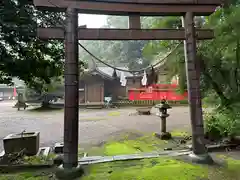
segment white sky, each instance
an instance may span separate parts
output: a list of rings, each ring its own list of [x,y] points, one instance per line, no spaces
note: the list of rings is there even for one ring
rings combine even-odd
[[[106,17],[108,16],[104,15],[100,15],[84,14],[79,14],[79,26],[83,25],[87,25],[87,28],[99,28],[105,24],[106,24]]]

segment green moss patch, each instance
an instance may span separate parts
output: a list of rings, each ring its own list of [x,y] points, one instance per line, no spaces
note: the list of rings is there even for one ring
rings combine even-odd
[[[127,133],[128,134],[121,135],[117,138],[115,138],[119,140],[116,140],[112,139],[112,140],[106,143],[104,143],[98,146],[92,147],[87,149],[83,149],[79,151],[79,155],[83,153],[83,151],[87,151],[89,155],[102,155],[109,156],[116,155],[131,154],[145,152],[149,152],[159,150],[163,150],[163,148],[165,148],[168,143],[168,141],[163,141],[151,135],[144,136],[134,135]]]
[[[227,180],[238,180],[240,176],[239,167],[240,169],[240,161],[235,160],[228,158],[226,158],[227,165],[223,167],[213,166],[205,166],[183,162],[182,161],[167,157],[159,157],[161,158],[144,159],[140,160],[124,161],[120,161],[90,165],[84,167],[85,171],[85,175],[78,180],[86,180],[149,180],[210,180],[218,180],[222,179]],[[32,172],[25,172],[14,174],[0,174],[0,180],[56,180],[53,169],[49,169],[47,170],[38,171]]]
[[[114,162],[91,165],[86,168],[86,173],[82,180],[106,180],[104,179],[113,180],[167,180],[208,180],[206,179],[217,180],[221,179],[230,180],[238,180],[240,174],[238,170],[240,167],[240,161],[228,160],[228,166],[223,167],[213,166],[206,166],[188,163],[184,162],[174,159],[166,157],[160,157],[162,158],[145,159],[141,160],[127,161]],[[234,169],[232,168],[234,165]]]
[[[53,169],[47,169],[49,170],[34,171],[36,172],[30,171],[32,172],[25,172],[13,174],[0,174],[0,180],[58,180],[55,178],[54,171]]]
[[[85,172],[84,176],[78,179],[85,180],[177,180],[222,180],[220,179],[229,180],[238,180],[240,176],[239,168],[240,168],[240,160],[235,160],[225,155],[218,155],[217,158],[222,159],[226,162],[224,166],[204,166],[181,161],[181,160],[170,157],[163,156],[163,157],[147,159],[138,160],[118,161],[84,166]],[[126,138],[119,142],[109,142],[99,147],[92,148],[93,151],[106,155],[129,154],[140,152],[139,148],[143,151],[148,151],[152,150],[156,147],[155,144],[162,146],[169,142],[160,140],[151,135],[149,136],[144,136],[136,138],[136,140]],[[45,170],[33,172],[25,172],[14,174],[0,174],[0,180],[50,180],[56,180],[53,169]],[[42,159],[31,158],[27,158],[26,161],[34,164],[39,162]],[[151,140],[153,141],[151,143],[147,142]]]
[[[165,150],[163,149],[165,148],[182,149],[184,148],[184,144],[179,144],[178,139],[176,140],[167,140],[169,141],[162,140],[156,137],[155,138],[155,134],[146,135],[138,133],[132,133],[125,133],[113,138],[109,141],[105,143],[103,143],[97,146],[85,149],[79,150],[79,154],[81,154],[85,151],[86,153],[87,151],[90,156],[93,155],[100,155],[111,156],[115,155],[132,154],[144,152],[161,151]],[[182,138],[188,136],[188,132],[175,131],[173,133],[175,137]]]
[[[185,131],[177,130],[175,130],[171,132],[172,137],[182,137],[183,138],[191,135],[189,132]]]
[[[229,180],[237,180],[240,175],[238,171],[240,167],[240,161],[226,159],[228,165],[223,167],[211,166],[203,166],[189,163],[178,160],[168,157],[162,157],[158,158],[148,159],[125,161],[117,161],[108,163],[104,163],[86,166],[86,175],[81,179],[86,180],[134,180],[176,180],[174,179],[183,180],[203,180],[207,179],[216,180],[222,179]],[[92,148],[92,153],[96,153],[93,155],[113,155],[132,154],[142,152],[150,152],[156,150],[161,150],[166,147],[170,145],[174,145],[174,142],[170,141],[164,141],[157,138],[153,135],[147,135],[139,136],[134,137],[131,133],[127,133],[122,135],[120,141],[111,141],[106,143],[101,146]],[[180,137],[184,137],[189,136],[189,133],[180,131],[172,132],[173,136]]]
[[[147,159],[136,161],[129,161],[109,163],[94,165],[90,166],[86,175],[81,179],[86,180],[105,179],[114,180],[118,180],[122,179],[126,180],[130,180],[134,178],[134,180],[155,180],[159,179],[168,180],[175,180],[176,178],[179,180],[186,180],[190,177],[194,179],[201,177],[205,174],[207,174],[207,168],[203,168],[199,166],[195,166],[172,159],[166,158],[156,158],[152,159]]]
[[[156,158],[152,159],[147,159],[135,161],[128,161],[108,163],[101,164],[89,166],[86,175],[81,179],[86,180],[98,180],[96,179],[102,180],[106,179],[113,180],[122,180],[120,179],[129,180],[143,180],[141,179],[148,180],[175,180],[176,178],[179,180],[184,180],[202,178],[207,176],[207,168],[202,168],[201,166],[193,165],[181,162],[173,159],[165,158]]]
[[[131,139],[125,138],[127,139],[117,142],[111,142],[107,143],[103,146],[104,154],[105,155],[116,155],[131,154],[144,152],[148,152],[160,150],[164,150],[163,149],[168,143],[168,141],[164,141],[157,138],[152,135],[147,135],[149,136],[143,136],[135,139]]]
[[[112,111],[114,112],[110,112],[109,111],[108,116],[120,116],[121,115],[120,112],[116,111]]]

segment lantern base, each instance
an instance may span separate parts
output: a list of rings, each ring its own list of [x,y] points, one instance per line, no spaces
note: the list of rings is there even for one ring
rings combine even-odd
[[[172,138],[171,133],[167,132],[162,132],[160,133],[155,133],[155,136],[160,139],[163,140],[168,140]]]

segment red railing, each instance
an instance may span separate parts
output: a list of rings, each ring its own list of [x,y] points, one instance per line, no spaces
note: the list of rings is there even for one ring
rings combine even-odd
[[[152,86],[144,88],[139,88],[137,89],[133,88],[128,90],[128,96],[129,100],[160,100],[165,99],[171,101],[177,101],[186,100],[187,98],[187,92],[185,92],[182,94],[177,93],[176,91],[178,87],[176,84],[157,84]]]

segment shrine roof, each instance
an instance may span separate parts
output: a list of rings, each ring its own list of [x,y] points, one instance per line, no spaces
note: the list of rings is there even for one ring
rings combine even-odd
[[[114,70],[113,68],[109,67],[97,67],[96,70],[101,72],[107,75],[112,77]],[[133,76],[133,74],[129,72],[123,72],[126,77],[131,76]],[[116,71],[117,77],[120,77],[121,75],[121,71],[117,70]],[[121,69],[128,70],[128,68],[124,67],[115,67]]]

